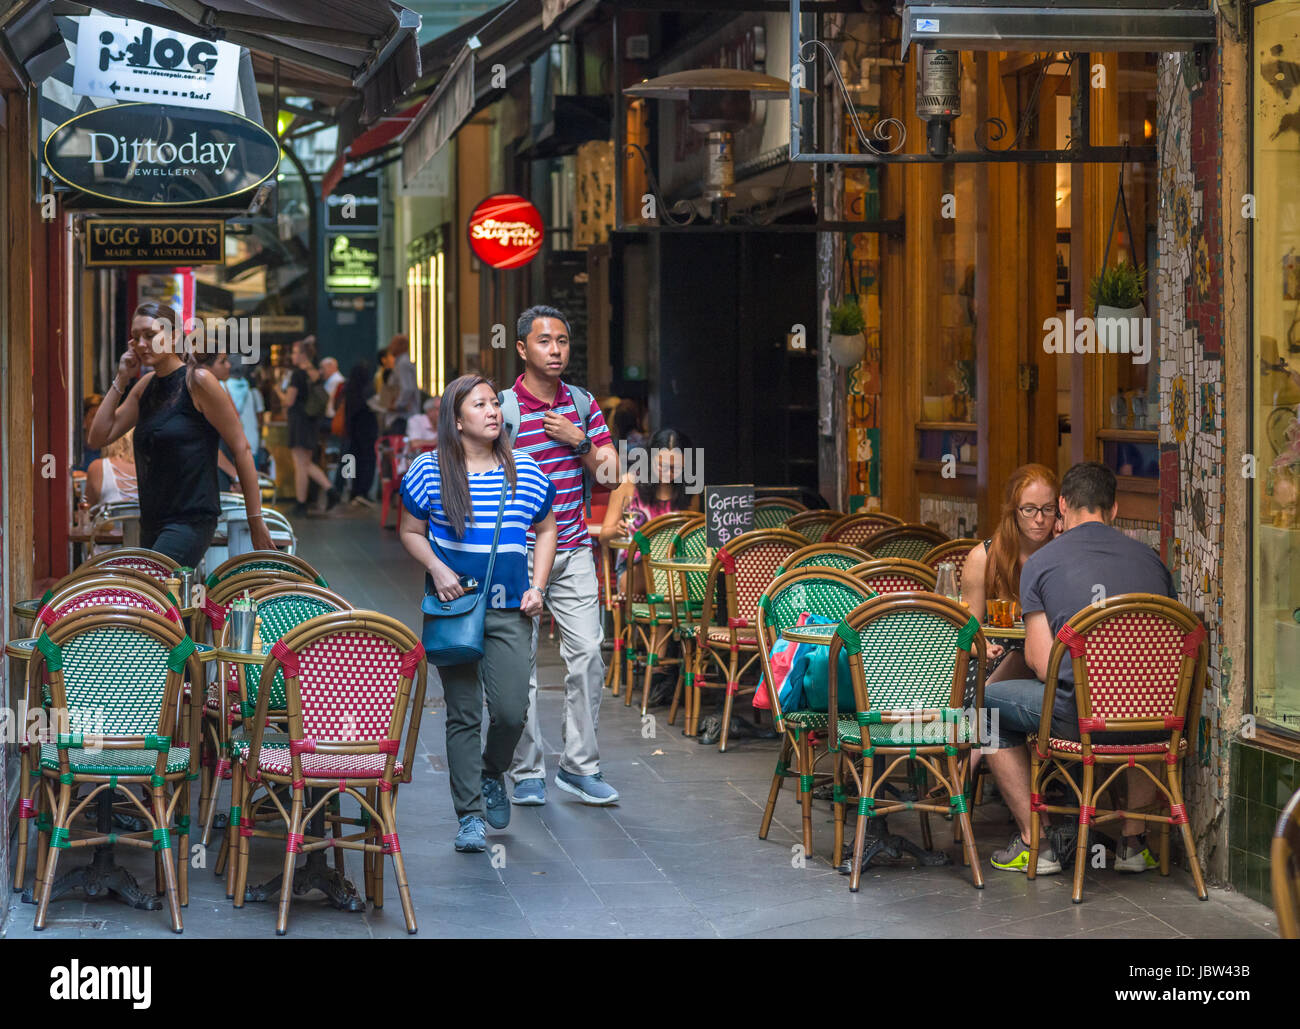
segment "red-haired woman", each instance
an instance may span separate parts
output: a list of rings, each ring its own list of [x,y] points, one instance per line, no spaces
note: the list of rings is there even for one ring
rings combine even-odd
[[[972,549],[963,567],[962,596],[972,614],[983,623],[986,619],[986,605],[988,598],[1019,601],[1020,574],[1029,556],[1052,539],[1056,531],[1059,482],[1055,472],[1040,464],[1027,464],[1017,469],[1007,481],[1001,513],[992,537]],[[987,648],[990,661],[998,661],[997,678],[1029,678],[1033,675],[1024,664],[1021,643],[1005,647],[992,642]]]

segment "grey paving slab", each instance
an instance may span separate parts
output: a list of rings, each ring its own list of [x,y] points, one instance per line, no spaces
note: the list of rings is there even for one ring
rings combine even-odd
[[[400,790],[399,831],[422,938],[578,938],[725,937],[888,939],[958,937],[986,939],[1252,937],[1277,934],[1270,910],[1228,890],[1212,889],[1209,903],[1196,901],[1188,874],[1122,876],[1110,870],[1088,870],[1084,905],[1072,905],[1068,876],[1029,880],[991,868],[987,855],[1006,841],[1010,830],[1006,809],[992,801],[977,809],[973,820],[987,888],[977,892],[961,864],[927,869],[907,860],[867,868],[856,896],[829,861],[833,827],[829,804],[814,805],[814,851],[800,857],[802,830],[796,790],[783,788],[767,840],[756,838],[778,750],[776,741],[743,741],[724,754],[683,737],[660,708],[643,724],[638,707],[606,694],[601,709],[602,768],[622,800],[609,808],[589,808],[553,787],[562,718],[564,668],[545,632],[539,654],[539,717],[547,763],[549,803],[542,808],[514,808],[508,829],[488,831],[491,854],[457,855],[451,844],[457,828],[446,777],[443,698],[436,674],[431,675],[413,783]],[[300,524],[301,551],[345,597],[416,626],[421,576],[391,532],[377,529],[373,514],[352,513]],[[184,939],[272,937],[276,904],[231,907],[223,880],[214,876],[216,845],[206,852],[207,868],[192,869]],[[319,894],[293,899],[289,938],[399,938],[406,937],[391,864],[385,867],[385,907],[356,914],[333,911]],[[44,938],[172,938],[164,912],[133,912],[108,902],[71,897],[54,905]],[[258,840],[250,864],[250,881],[262,882],[281,870],[282,844]],[[1,933],[9,939],[31,938],[34,908],[10,896]],[[152,881],[152,858],[133,851],[122,858],[143,880]],[[949,823],[932,819],[936,844],[957,858]],[[916,818],[892,819],[892,830],[919,840]],[[348,874],[360,878],[361,860],[353,854],[347,861]],[[217,810],[229,807],[225,784]]]

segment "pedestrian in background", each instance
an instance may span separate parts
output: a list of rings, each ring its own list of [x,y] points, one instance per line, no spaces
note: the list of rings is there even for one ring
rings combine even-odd
[[[254,547],[272,549],[271,537],[261,514],[261,498],[250,450],[231,401],[209,369],[183,361],[174,350],[181,339],[177,314],[165,305],[149,301],[133,311],[129,342],[113,382],[93,421],[88,441],[93,447],[105,447],[134,427],[134,448],[141,512],[141,546],[162,552],[183,566],[198,566],[211,543],[220,510],[217,485],[218,439],[229,445],[243,490]],[[144,373],[132,387],[129,382],[143,367]]]
[[[369,365],[364,361],[359,361],[352,368],[345,384],[341,402],[344,417],[343,454],[353,456],[355,460],[355,477],[351,481],[352,504],[371,507],[368,495],[374,483],[376,464],[376,447],[379,431],[378,418],[367,402],[373,397],[373,382]]]
[[[486,850],[484,819],[495,828],[506,828],[511,814],[503,780],[530,707],[529,639],[542,606],[556,546],[556,519],[551,509],[556,489],[531,457],[511,451],[494,385],[484,377],[469,375],[456,378],[446,389],[440,415],[440,450],[419,455],[402,481],[400,537],[405,549],[427,570],[425,593],[446,602],[465,594],[472,579],[486,595],[482,659],[438,668],[446,703],[447,765],[458,823],[455,850],[468,853]],[[480,740],[485,698],[489,724],[486,740]],[[530,551],[526,535],[535,532],[535,547]]]
[[[308,513],[307,502],[310,481],[326,491],[326,511],[338,502],[339,494],[321,468],[314,463],[314,455],[319,442],[319,422],[323,415],[326,403],[320,395],[323,391],[322,375],[315,362],[316,355],[314,337],[308,337],[293,344],[291,354],[293,366],[286,383],[278,391],[282,403],[288,413],[289,445],[294,464],[296,502],[293,515],[302,517]],[[313,389],[320,391],[313,397]]]
[[[602,778],[597,741],[598,715],[604,680],[603,637],[596,571],[586,519],[590,476],[609,483],[618,477],[618,459],[601,411],[590,393],[560,380],[570,358],[569,325],[560,310],[540,305],[522,312],[517,322],[517,350],[526,370],[502,396],[503,415],[515,449],[534,459],[556,487],[554,510],[558,533],[557,552],[545,599],[561,633],[560,649],[566,668],[562,753],[555,779],[556,787],[590,804],[602,805],[616,803],[619,793]],[[537,712],[536,655],[539,619],[534,619],[531,637],[532,670],[528,714],[510,774],[515,784],[511,802],[528,806],[546,803],[544,757]]]
[[[397,334],[392,338],[388,349],[393,360],[392,377],[396,385],[389,410],[390,421],[386,431],[394,435],[406,435],[408,420],[421,411],[421,397],[416,369],[409,356],[409,342],[406,334]]]

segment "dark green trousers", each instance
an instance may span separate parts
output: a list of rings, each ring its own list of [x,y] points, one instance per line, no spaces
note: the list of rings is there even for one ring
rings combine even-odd
[[[446,748],[451,791],[457,817],[484,814],[481,786],[482,776],[498,777],[508,770],[525,722],[529,701],[532,619],[522,615],[518,609],[487,609],[485,614],[484,655],[480,661],[438,668],[446,704]],[[488,712],[488,728],[484,740],[481,727],[485,699]]]

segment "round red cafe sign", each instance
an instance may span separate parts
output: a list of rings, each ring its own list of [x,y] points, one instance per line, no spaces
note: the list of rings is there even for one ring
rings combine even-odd
[[[544,233],[542,217],[537,208],[523,197],[510,194],[499,194],[488,197],[478,204],[471,216],[468,228],[469,242],[476,256],[491,267],[498,269],[521,267],[537,256],[541,249]]]

